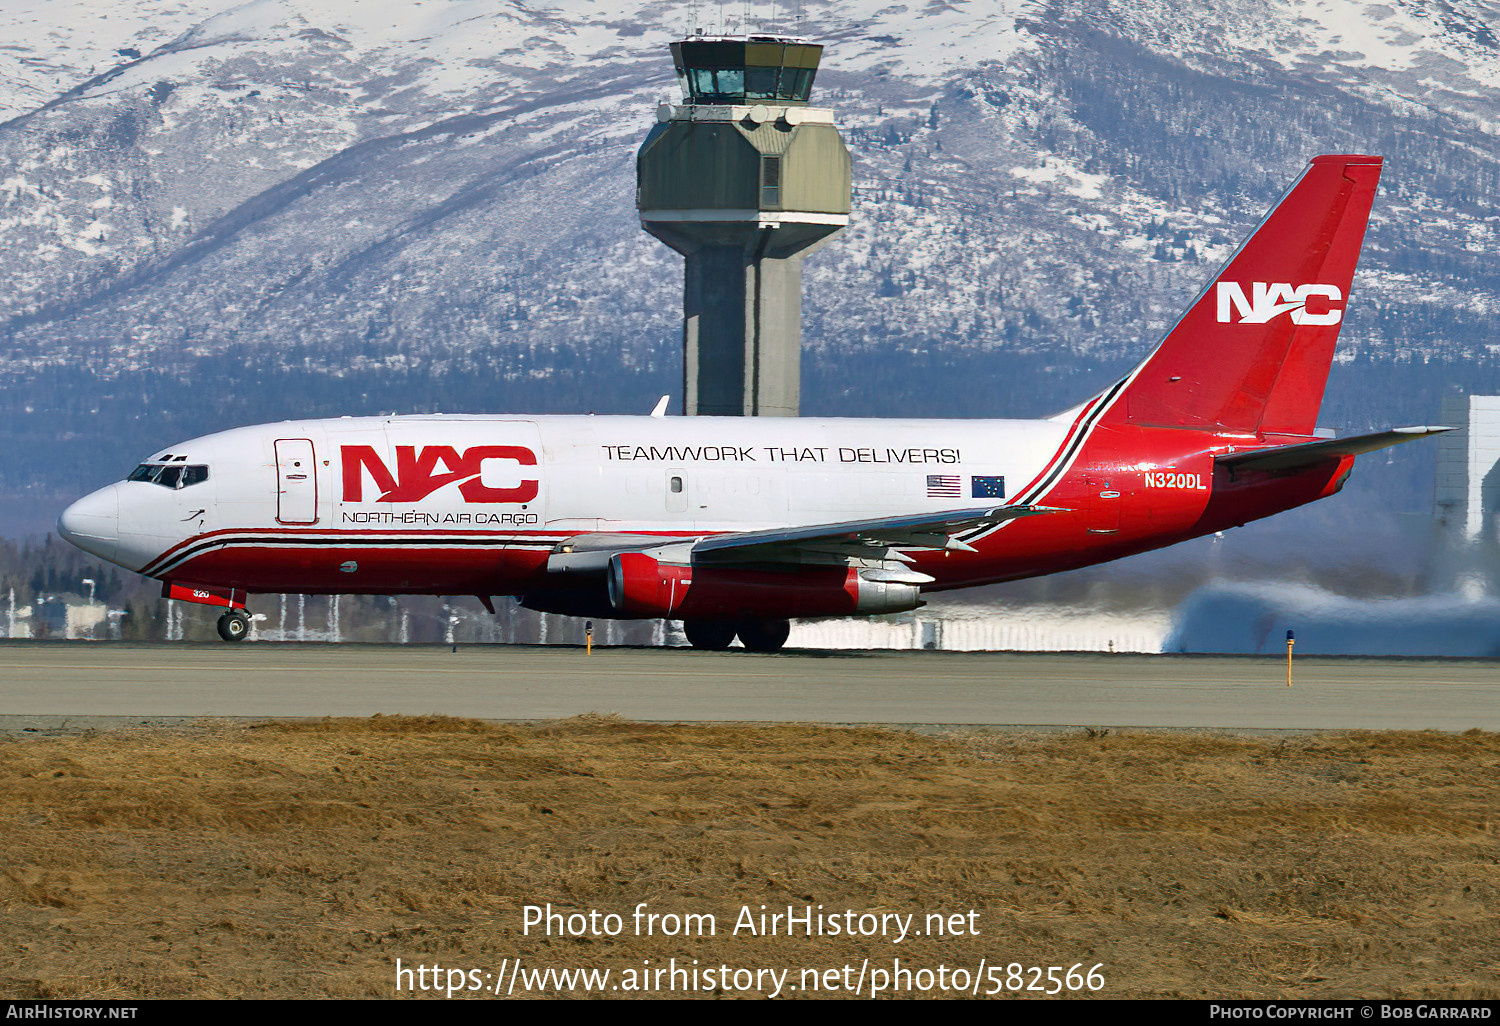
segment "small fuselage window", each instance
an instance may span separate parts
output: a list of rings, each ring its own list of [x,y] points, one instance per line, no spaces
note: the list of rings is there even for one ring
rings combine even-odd
[[[143,463],[128,475],[127,480],[153,483],[171,489],[179,489],[198,484],[208,479],[208,467],[203,465]]]

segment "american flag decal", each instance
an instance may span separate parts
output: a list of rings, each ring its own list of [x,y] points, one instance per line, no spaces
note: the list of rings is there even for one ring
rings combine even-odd
[[[927,475],[927,497],[961,498],[961,477],[957,475]]]

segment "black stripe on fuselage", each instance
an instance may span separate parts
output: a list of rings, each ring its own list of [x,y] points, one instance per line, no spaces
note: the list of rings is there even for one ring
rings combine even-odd
[[[1055,485],[1072,466],[1089,436],[1131,378],[1127,377],[1118,382],[1100,398],[1094,410],[1090,412],[1085,422],[1065,446],[1065,452],[1045,478],[1015,500],[1018,504],[1026,504],[1040,498]]]
[[[1133,373],[1118,382],[1099,397],[1093,409],[1083,417],[1076,430],[1064,441],[1060,453],[1049,471],[1040,479],[1017,495],[1009,505],[1028,505],[1042,499],[1072,467],[1087,440],[1102,417],[1134,377]],[[959,538],[967,543],[986,537],[1020,520],[1015,519],[977,529]]]

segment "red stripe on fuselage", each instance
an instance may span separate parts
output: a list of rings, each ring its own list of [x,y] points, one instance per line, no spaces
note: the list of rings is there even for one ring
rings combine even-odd
[[[305,528],[236,528],[198,534],[174,545],[147,563],[139,572],[147,576],[159,577],[174,575],[182,561],[198,558],[198,550],[208,551],[221,546],[273,545],[280,540],[306,547],[337,546],[347,539],[354,545],[360,540],[380,539],[383,546],[395,547],[404,542],[425,542],[428,548],[452,541],[453,546],[472,550],[503,547],[507,545],[550,546],[581,532],[535,531],[463,532],[459,531],[409,532],[372,529],[335,531]]]
[[[460,537],[474,541],[531,538],[555,540],[576,536],[580,532],[534,530],[472,531],[409,531],[382,529],[330,529],[286,527],[241,527],[222,529],[195,535],[173,545],[146,563],[137,573],[153,577],[155,570],[191,548],[219,539],[227,542],[235,538],[257,538],[279,536],[291,539],[304,538],[364,538],[377,537],[450,539]]]
[[[551,548],[396,547],[368,547],[355,542],[345,546],[312,547],[247,544],[217,548],[192,558],[171,570],[171,577],[194,581],[224,582],[251,592],[354,593],[509,594],[521,589],[528,581],[544,573]]]
[[[558,542],[592,531],[404,531],[371,529],[337,530],[268,528],[264,529],[224,529],[200,534],[178,543],[151,560],[142,573],[167,579],[209,583],[266,593],[468,593],[507,594],[535,583],[532,578],[544,573],[547,558]],[[639,531],[634,533],[668,540],[702,537],[706,532]]]

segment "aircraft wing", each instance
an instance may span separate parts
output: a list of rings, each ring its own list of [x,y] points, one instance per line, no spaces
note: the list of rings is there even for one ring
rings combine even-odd
[[[1051,507],[1013,505],[877,518],[835,523],[713,535],[698,540],[691,549],[695,562],[796,562],[805,554],[837,555],[884,559],[890,549],[973,550],[959,535],[1022,517],[1062,511]]]
[[[1362,454],[1453,430],[1442,426],[1412,426],[1374,433],[1215,456],[1215,464],[1227,466],[1232,471],[1250,470],[1272,472],[1298,469],[1331,459]]]
[[[693,539],[675,539],[652,535],[604,534],[578,536],[561,545],[548,559],[549,572],[603,572],[611,556],[624,552],[663,550],[677,561],[701,564],[835,562],[850,558],[911,561],[900,549],[973,550],[959,535],[1018,518],[1065,511],[1045,506],[1011,505],[876,518],[824,524],[709,535]]]

